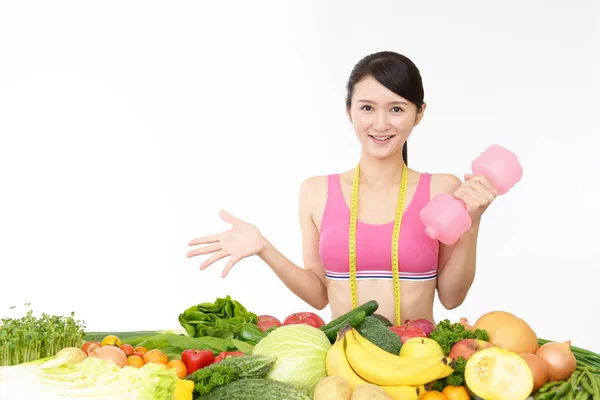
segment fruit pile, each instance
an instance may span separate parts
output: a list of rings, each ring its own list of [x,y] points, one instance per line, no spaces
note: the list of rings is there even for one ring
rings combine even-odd
[[[100,390],[107,380],[120,385],[124,382],[146,382],[151,385],[152,380],[161,379],[165,398],[181,400],[220,400],[224,399],[279,398],[307,400],[415,400],[451,400],[600,399],[600,355],[571,345],[570,340],[562,343],[539,338],[525,321],[508,312],[495,311],[484,314],[472,325],[463,317],[459,322],[415,320],[396,326],[383,316],[376,313],[379,304],[371,300],[326,324],[318,315],[308,312],[292,313],[282,320],[270,315],[256,315],[228,296],[215,302],[195,305],[180,313],[179,320],[185,331],[178,333],[172,331],[112,332],[86,333],[86,341],[78,347],[71,346],[58,352],[54,358],[42,365],[48,379],[65,375],[75,376],[78,362],[83,372],[90,366],[100,368],[94,384]],[[156,376],[141,380],[134,376]],[[148,386],[137,390],[157,390]],[[98,360],[108,363],[112,368],[102,364]]]

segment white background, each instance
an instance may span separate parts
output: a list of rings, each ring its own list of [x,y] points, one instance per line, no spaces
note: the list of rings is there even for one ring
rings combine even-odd
[[[600,352],[600,337],[592,327],[600,307],[597,187],[599,135],[597,116],[598,70],[597,10],[590,1],[539,1],[408,2],[386,1],[291,2],[5,1],[0,3],[0,316],[21,316],[24,302],[31,302],[33,311],[64,314],[74,311],[93,330],[179,329],[177,316],[189,306],[229,294],[255,313],[269,313],[282,319],[294,311],[314,311],[289,292],[257,257],[241,261],[226,280],[220,278],[224,260],[203,273],[197,269],[201,259],[186,259],[188,240],[228,228],[217,216],[221,208],[254,223],[281,251],[297,263],[301,262],[300,230],[297,220],[298,187],[306,176],[338,172],[354,167],[360,150],[344,111],[345,84],[352,67],[361,57],[379,50],[395,50],[408,56],[419,66],[424,80],[428,112],[409,140],[409,164],[420,171],[453,173],[462,178],[473,160],[488,144],[499,143],[516,152],[523,166],[524,178],[512,191],[497,200],[484,216],[479,240],[477,277],[464,305],[450,312],[436,302],[436,319],[466,317],[472,322],[489,310],[507,310],[527,320],[540,337],[565,341]],[[329,320],[329,308],[318,313]]]

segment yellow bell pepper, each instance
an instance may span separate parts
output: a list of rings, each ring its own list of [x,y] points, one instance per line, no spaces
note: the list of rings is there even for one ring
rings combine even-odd
[[[192,394],[194,387],[194,382],[190,380],[178,379],[175,386],[174,400],[192,400],[193,398]]]
[[[447,398],[449,400],[470,400],[470,396],[468,392],[464,386],[447,386],[443,389],[443,393]]]

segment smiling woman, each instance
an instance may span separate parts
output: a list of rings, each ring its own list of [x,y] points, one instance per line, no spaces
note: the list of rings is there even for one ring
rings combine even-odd
[[[300,186],[299,206],[304,268],[297,266],[282,254],[262,235],[257,227],[222,210],[221,217],[232,225],[230,230],[189,241],[189,246],[204,245],[189,252],[188,257],[213,254],[201,264],[200,269],[206,268],[216,261],[229,256],[223,276],[242,258],[257,255],[266,262],[290,290],[313,307],[323,309],[328,303],[335,318],[370,300],[378,301],[380,314],[400,325],[406,319],[425,319],[433,321],[433,303],[436,291],[443,306],[451,310],[464,301],[475,276],[475,258],[479,223],[483,213],[498,193],[484,177],[465,175],[466,183],[451,174],[432,174],[411,169],[407,166],[407,140],[424,116],[426,106],[420,72],[411,60],[400,54],[387,51],[369,55],[358,62],[352,71],[347,86],[346,111],[362,150],[358,165],[353,169],[339,173],[309,177]],[[473,222],[470,230],[455,244],[448,246],[428,237],[418,212],[438,193],[447,193],[463,200]]]

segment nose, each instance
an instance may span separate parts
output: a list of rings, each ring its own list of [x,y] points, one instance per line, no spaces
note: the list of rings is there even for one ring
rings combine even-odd
[[[373,127],[375,130],[384,132],[388,130],[389,128],[389,123],[387,117],[387,113],[381,111],[376,114],[374,122]]]

